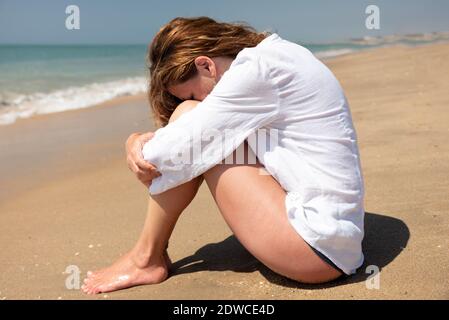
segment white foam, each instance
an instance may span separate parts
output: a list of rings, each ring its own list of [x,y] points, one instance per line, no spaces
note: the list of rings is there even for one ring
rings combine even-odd
[[[90,107],[120,96],[134,95],[140,93],[145,92],[147,88],[147,83],[145,77],[135,77],[102,83],[94,83],[79,87],[72,87],[47,93],[35,93],[28,95],[16,95],[7,99],[1,99],[0,114],[0,125],[9,124],[14,122],[20,118],[27,118],[39,114],[45,114]]]
[[[352,43],[362,45],[377,45],[375,46],[393,44],[405,42],[410,44],[423,42],[445,41],[449,40],[449,32],[445,31],[446,32],[432,32],[428,33],[406,34],[396,34],[374,37],[367,36],[360,38],[351,40]]]
[[[345,49],[336,49],[321,51],[315,52],[314,55],[318,58],[327,58],[334,57],[342,55],[351,53],[355,51],[355,50],[347,48],[348,49],[344,48]]]

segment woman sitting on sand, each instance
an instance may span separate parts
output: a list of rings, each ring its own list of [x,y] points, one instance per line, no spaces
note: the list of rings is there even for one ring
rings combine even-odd
[[[329,69],[312,55],[310,51],[275,34],[258,33],[250,27],[238,24],[220,23],[206,17],[194,18],[176,18],[159,30],[149,48],[151,82],[149,96],[154,115],[162,127],[154,133],[132,134],[127,141],[128,166],[150,190],[147,218],[141,236],[133,249],[108,268],[89,273],[82,288],[88,294],[112,291],[138,285],[160,283],[168,277],[171,263],[167,253],[168,241],[179,216],[195,196],[201,183],[205,180],[226,222],[242,245],[267,267],[284,276],[305,283],[320,283],[333,280],[344,274],[351,275],[363,262],[361,244],[364,232],[363,180],[356,137],[348,105],[341,87]],[[242,149],[245,154],[244,161],[236,161]]]

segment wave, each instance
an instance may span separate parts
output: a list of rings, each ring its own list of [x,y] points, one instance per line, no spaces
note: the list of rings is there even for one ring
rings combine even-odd
[[[321,59],[334,57],[342,55],[351,53],[357,51],[357,50],[346,48],[342,48],[344,49],[335,49],[319,51],[315,52],[314,54],[316,57]]]
[[[324,44],[305,44],[304,46],[308,47],[319,58],[323,59],[330,58],[363,50],[381,47],[400,45],[413,46],[431,43],[445,42],[449,41],[449,32],[434,32],[430,33],[397,35],[390,35],[373,37],[367,36],[360,38],[354,38],[344,42],[339,42]]]
[[[138,94],[146,91],[147,87],[147,80],[143,77],[131,77],[129,78],[101,83],[94,83],[78,87],[70,87],[60,90],[44,93],[39,92],[30,94],[18,94],[8,93],[0,94],[0,125],[10,124],[15,122],[18,118],[27,118],[35,115],[52,113],[70,110],[90,107],[112,99],[118,97]]]
[[[444,42],[449,40],[449,30],[444,32],[417,33],[415,34],[397,34],[374,37],[367,36],[360,38],[356,38],[350,39],[350,42],[354,44],[372,46],[376,46],[392,44],[409,44],[409,45],[435,42],[444,41]]]

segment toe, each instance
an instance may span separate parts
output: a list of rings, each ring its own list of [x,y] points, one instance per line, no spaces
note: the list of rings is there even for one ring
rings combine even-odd
[[[93,289],[95,289],[91,286],[88,286],[87,290],[87,294],[92,295],[93,293]]]
[[[84,293],[88,293],[89,289],[90,288],[86,285],[84,285],[81,287]]]
[[[84,285],[86,290],[88,294],[92,294],[93,289],[99,284],[99,283],[97,279],[93,279],[89,278],[90,279],[85,279],[85,285]]]
[[[87,273],[87,277],[90,278],[95,278],[99,276],[102,272],[102,270],[98,270],[96,271],[88,271]]]
[[[98,285],[93,287],[92,286],[91,293],[92,294],[96,294],[100,293],[99,287]]]
[[[91,278],[85,278],[83,282],[84,284],[88,286],[92,284],[95,279]]]

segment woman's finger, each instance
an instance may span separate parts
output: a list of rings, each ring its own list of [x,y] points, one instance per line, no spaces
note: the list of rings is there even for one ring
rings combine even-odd
[[[144,133],[139,136],[138,139],[140,141],[143,147],[143,144],[150,140],[154,135],[154,133],[152,132],[146,132],[148,133]]]
[[[142,180],[144,181],[141,180],[142,183],[148,188],[151,186],[152,180]]]
[[[146,181],[150,181],[160,176],[160,173],[156,171],[144,171],[140,170],[136,172],[136,174],[139,180],[143,182]]]
[[[137,173],[140,169],[139,168],[134,161],[128,158],[127,161],[128,167],[133,173]]]
[[[143,182],[144,181],[152,179],[152,177],[148,172],[140,170],[139,169],[136,173],[137,178],[141,181]]]
[[[142,170],[156,170],[156,167],[154,166],[150,163],[146,161],[141,158],[136,158],[138,159],[134,159],[135,162],[138,167]]]

